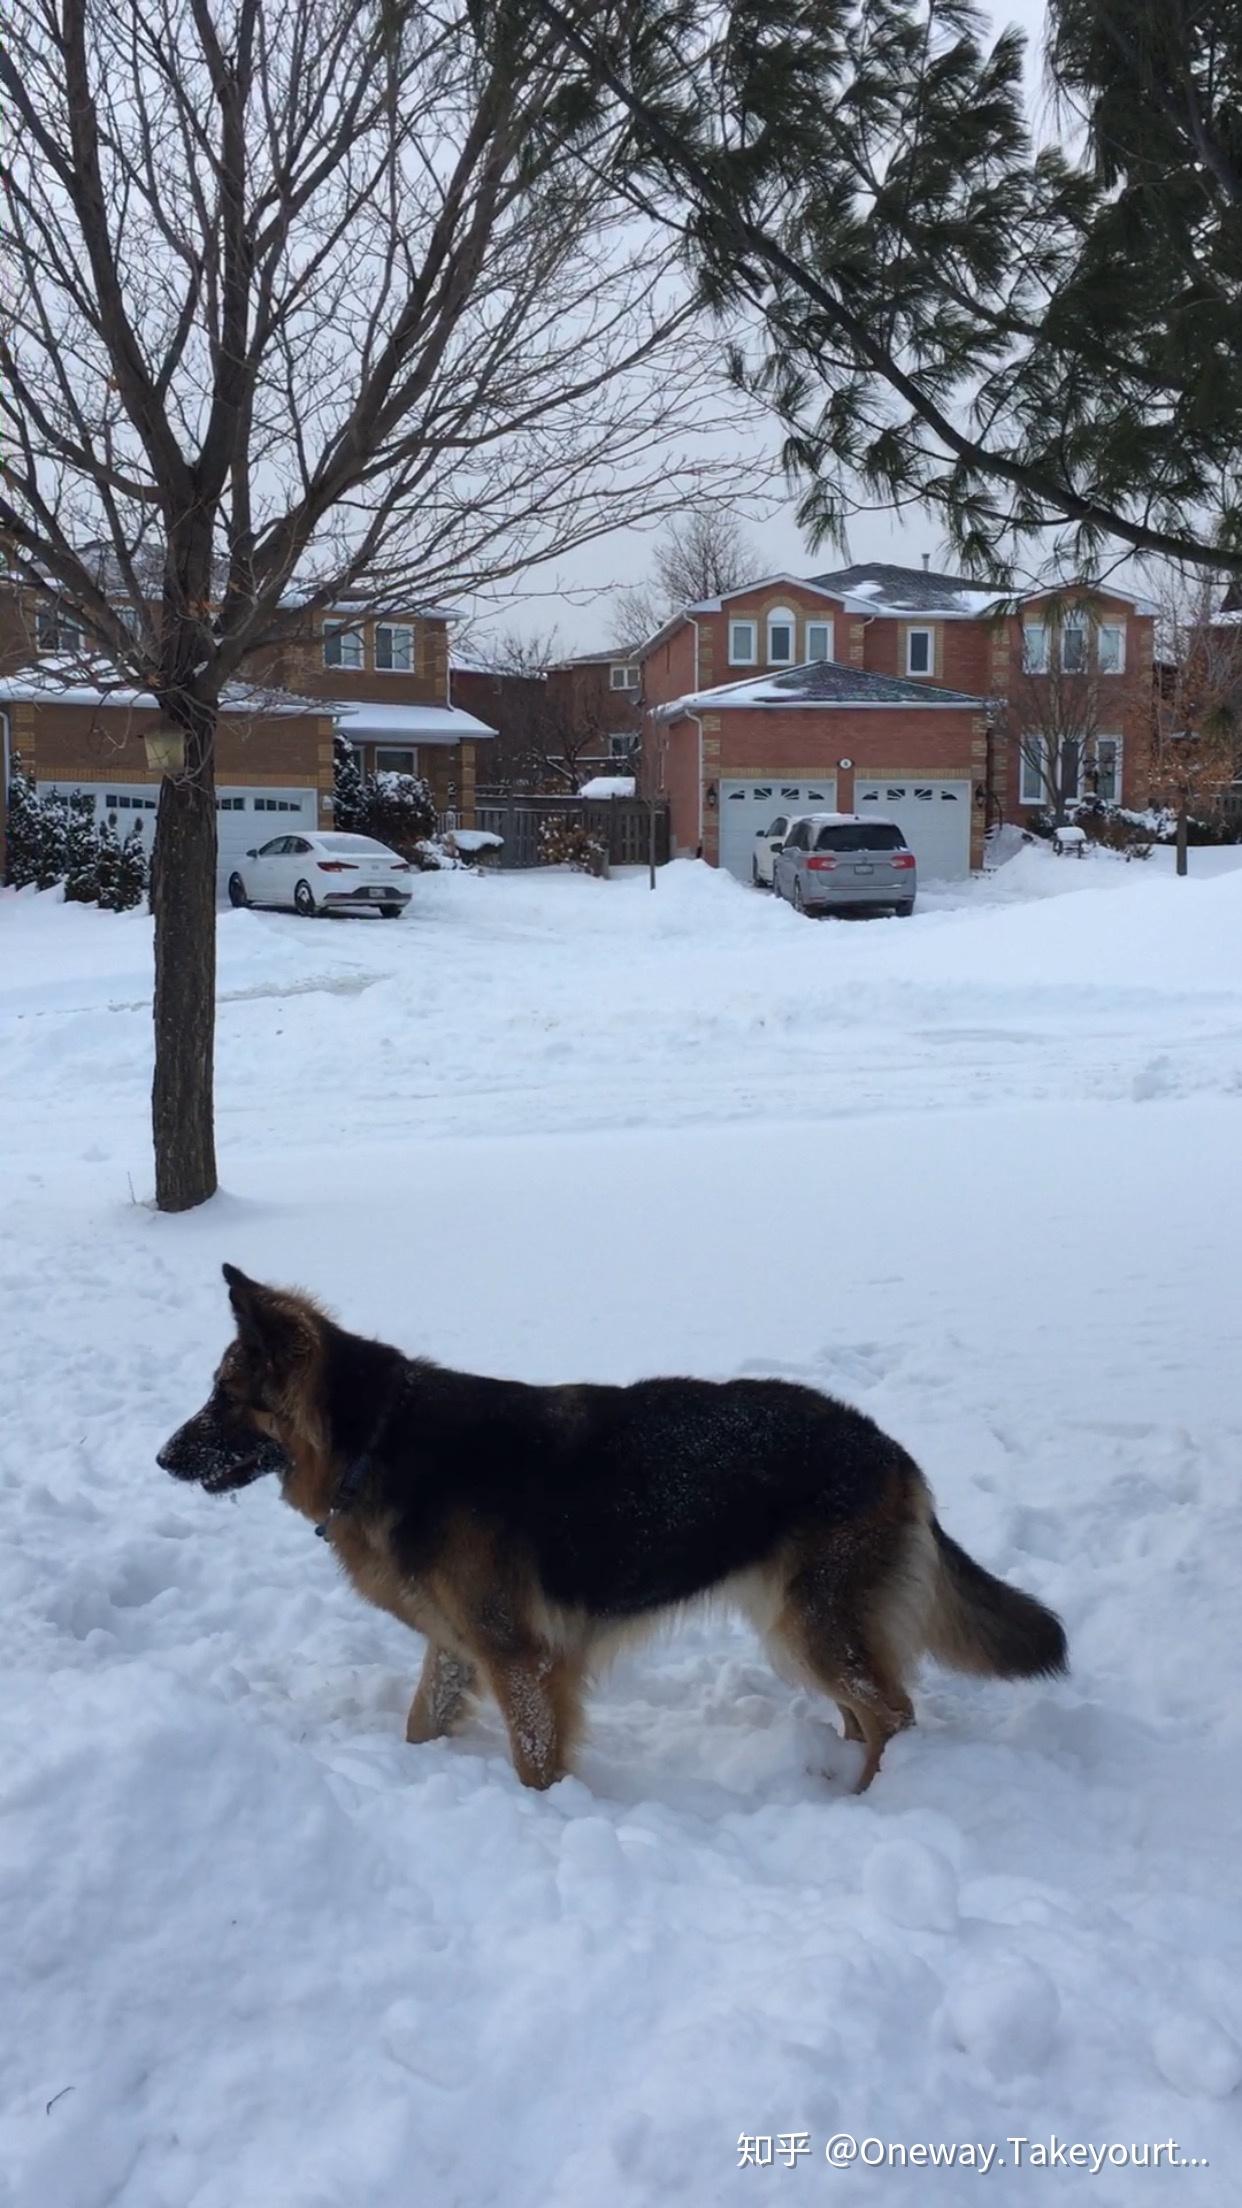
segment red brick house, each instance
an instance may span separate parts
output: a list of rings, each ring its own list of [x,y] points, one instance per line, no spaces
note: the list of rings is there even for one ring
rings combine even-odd
[[[243,851],[298,823],[311,828],[331,825],[334,732],[353,741],[363,768],[417,773],[428,779],[437,808],[463,826],[473,825],[477,749],[493,740],[494,728],[449,701],[446,612],[423,609],[398,618],[343,606],[313,617],[254,665],[254,680],[233,685],[223,699],[216,755],[219,878],[223,881]],[[67,620],[58,622],[22,591],[0,584],[0,737],[3,741],[4,798],[15,758],[41,789],[84,790],[122,835],[136,820],[145,833],[153,832],[161,773],[148,763],[144,740],[160,720],[153,698],[93,677],[85,641]]]
[[[1075,753],[1082,790],[1142,803],[1151,723],[1152,613],[1141,601],[1119,593],[1070,590],[1016,596],[928,570],[864,564],[812,578],[777,575],[682,610],[641,649],[648,774],[670,795],[674,849],[695,852],[747,878],[757,828],[794,804],[881,811],[899,820],[929,877],[961,875],[982,863],[985,829],[999,821],[1027,818],[1048,801],[1036,756],[1063,658],[1073,683],[1091,687],[1092,726]]]

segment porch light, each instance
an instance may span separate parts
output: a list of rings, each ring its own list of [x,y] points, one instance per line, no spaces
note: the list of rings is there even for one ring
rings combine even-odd
[[[163,775],[175,775],[183,772],[185,760],[185,743],[183,731],[169,723],[162,723],[146,732],[143,739],[148,769]]]
[[[718,804],[718,787],[716,782],[712,781],[707,784],[705,795],[705,801],[708,809],[716,809]]]

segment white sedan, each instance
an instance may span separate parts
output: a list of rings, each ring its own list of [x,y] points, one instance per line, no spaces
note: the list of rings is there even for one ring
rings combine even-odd
[[[410,863],[377,840],[362,834],[330,832],[312,834],[296,833],[279,836],[250,852],[228,879],[228,896],[233,907],[258,906],[292,910],[308,918],[333,911],[352,912],[377,909],[383,917],[396,917],[407,908],[412,891]]]
[[[773,887],[776,857],[797,820],[803,816],[781,813],[774,817],[768,825],[757,830],[752,859],[752,882],[757,886]]]

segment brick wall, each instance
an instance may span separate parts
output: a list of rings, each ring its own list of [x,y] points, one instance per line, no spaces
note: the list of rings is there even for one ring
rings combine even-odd
[[[408,625],[413,628],[413,672],[401,673],[378,669],[375,658],[375,619],[364,618],[353,624],[362,636],[364,665],[357,670],[325,666],[323,640],[324,615],[316,615],[306,630],[252,655],[242,669],[243,679],[270,681],[294,692],[329,699],[368,698],[406,704],[447,704],[449,696],[447,620],[428,616],[411,617]],[[329,626],[340,617],[326,616]]]

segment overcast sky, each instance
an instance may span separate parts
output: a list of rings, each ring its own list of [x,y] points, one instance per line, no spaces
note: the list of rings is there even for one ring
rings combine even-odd
[[[580,550],[559,569],[528,575],[518,587],[521,595],[497,615],[489,611],[477,629],[480,640],[500,629],[518,628],[528,636],[555,628],[563,650],[601,649],[613,641],[608,607],[616,589],[644,579],[651,560],[652,536],[630,531]],[[888,560],[916,566],[926,552],[935,568],[947,555],[937,518],[912,510],[901,517],[879,514],[855,518],[849,528],[849,557],[855,560]],[[793,500],[770,518],[745,525],[761,557],[761,572],[811,573],[843,564],[830,548],[817,556],[809,553],[796,526]],[[1029,40],[1027,76],[1033,112],[1038,119],[1043,105],[1041,45],[1045,13],[1044,0],[1000,0],[990,9],[998,29],[1012,22],[1025,31]]]

